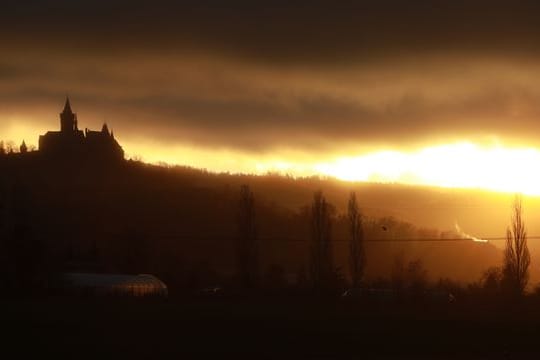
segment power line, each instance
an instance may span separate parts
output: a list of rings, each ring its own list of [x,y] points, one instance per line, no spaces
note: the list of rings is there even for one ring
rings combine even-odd
[[[505,241],[507,237],[485,237],[481,238],[479,237],[475,240],[468,238],[378,238],[364,239],[365,242],[383,243],[394,242],[476,242]],[[236,237],[206,237],[186,236],[164,235],[154,235],[154,238],[168,239],[172,239],[180,241],[203,242],[223,242],[236,240]],[[311,240],[307,238],[276,238],[263,237],[258,239],[260,241],[277,242],[288,242],[292,243],[297,242],[311,242]],[[334,239],[329,242],[335,243],[338,242],[349,242],[349,239]],[[540,239],[540,236],[528,236],[527,239]]]
[[[381,243],[392,242],[478,242],[501,241],[506,240],[506,238],[479,238],[475,240],[468,238],[390,238],[368,239],[364,239],[365,242],[377,242]],[[306,239],[272,239],[264,238],[259,240],[264,240],[290,242],[309,242],[312,240]],[[329,242],[349,242],[349,239],[334,239]],[[540,236],[536,237],[528,237],[528,239],[540,239]]]
[[[366,242],[420,242],[424,241],[429,242],[441,242],[464,241],[482,242],[487,241],[503,241],[507,239],[506,237],[475,237],[476,240],[469,238],[400,238],[394,239],[390,238],[382,239],[365,239]],[[527,236],[527,239],[540,239],[540,236]],[[340,241],[349,241],[347,240],[337,240]]]
[[[461,241],[472,242],[476,242],[497,241],[506,240],[506,238],[478,238],[475,240],[468,238],[401,238],[394,239],[388,238],[386,239],[366,239],[363,241],[370,242],[454,242]],[[350,241],[348,240],[337,240],[340,241]]]
[[[389,238],[365,238],[363,241],[373,243],[404,242],[474,242],[505,241],[507,237],[475,237],[476,240],[462,237],[456,238],[398,238],[387,237]],[[221,236],[213,234],[207,234],[206,236],[185,234],[165,234],[155,234],[149,237],[156,239],[165,239],[181,241],[198,242],[216,242],[223,243],[229,241],[236,241],[238,237],[229,235],[225,236]],[[277,237],[259,237],[259,241],[272,242],[311,242],[312,240],[308,237],[299,237],[293,238],[281,237],[275,236]],[[350,239],[335,238],[330,241],[333,242],[350,242]],[[540,235],[527,236],[527,240],[536,240],[540,239]],[[106,234],[110,236],[123,236],[119,233],[113,232]]]

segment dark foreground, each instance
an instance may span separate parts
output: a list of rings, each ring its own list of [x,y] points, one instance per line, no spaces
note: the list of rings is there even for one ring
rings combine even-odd
[[[186,359],[199,358],[227,359],[232,358],[269,359],[403,358],[450,359],[535,359],[540,352],[540,303],[532,302],[508,310],[508,306],[449,304],[427,304],[406,305],[345,303],[341,301],[317,301],[295,298],[154,300],[53,298],[36,300],[5,300],[1,302],[3,337],[2,352],[11,356],[39,358],[147,358],[151,359],[170,358]]]

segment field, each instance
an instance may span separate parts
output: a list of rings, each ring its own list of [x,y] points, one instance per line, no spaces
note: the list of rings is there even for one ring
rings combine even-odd
[[[56,298],[2,301],[4,337],[4,350],[18,357],[46,358],[180,358],[323,359],[352,358],[499,359],[536,358],[540,351],[537,344],[540,337],[540,306],[531,299],[517,306],[470,304],[369,304],[329,299],[316,301],[305,297],[287,297],[243,298],[193,298],[160,300]]]

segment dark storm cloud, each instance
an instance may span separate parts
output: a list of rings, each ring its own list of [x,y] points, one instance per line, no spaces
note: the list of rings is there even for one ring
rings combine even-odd
[[[148,137],[171,144],[179,142],[263,151],[274,147],[335,148],[345,144],[387,144],[398,145],[433,140],[485,135],[505,135],[518,138],[531,137],[532,129],[537,131],[540,73],[537,63],[540,26],[536,24],[537,4],[532,1],[366,1],[362,2],[208,1],[201,0],[179,2],[63,1],[3,2],[0,14],[0,38],[3,56],[0,60],[0,112],[21,114],[34,107],[46,109],[39,113],[47,123],[56,126],[56,114],[66,93],[70,93],[83,126],[97,126],[106,119],[125,137]]]
[[[522,49],[535,50],[540,32],[537,19],[538,5],[536,1],[408,1],[394,0],[350,1],[207,1],[95,1],[81,0],[77,1],[20,1],[3,3],[1,19],[5,30],[12,30],[4,33],[6,41],[11,37],[15,42],[45,40],[47,46],[54,43],[72,46],[74,51],[85,51],[89,48],[128,49],[139,51],[181,51],[198,50],[218,52],[270,61],[330,61],[369,58],[378,54],[453,49],[481,50]]]

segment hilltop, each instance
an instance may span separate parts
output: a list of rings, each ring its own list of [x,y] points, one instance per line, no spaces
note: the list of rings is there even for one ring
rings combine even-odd
[[[240,185],[247,183],[255,194],[256,217],[263,269],[277,265],[293,278],[308,268],[308,253],[310,237],[309,209],[314,191],[321,190],[336,209],[332,239],[336,264],[347,273],[347,231],[343,216],[349,191],[356,191],[365,217],[365,230],[367,239],[439,238],[447,228],[438,228],[443,217],[455,220],[452,215],[470,214],[471,206],[458,206],[462,199],[485,206],[504,200],[504,196],[492,200],[489,195],[447,190],[376,184],[354,184],[316,178],[296,179],[274,175],[261,176],[217,174],[185,167],[162,167],[131,161],[109,164],[82,163],[70,166],[45,162],[38,156],[0,159],[3,213],[17,212],[22,220],[58,259],[66,263],[98,263],[103,271],[150,272],[181,283],[199,272],[215,277],[231,275],[234,271],[234,257],[237,222],[236,218]],[[491,243],[452,242],[367,242],[368,261],[367,276],[373,278],[388,277],[395,258],[401,254],[408,260],[421,259],[431,278],[447,277],[462,281],[476,281],[487,267],[500,264],[501,251]],[[501,205],[500,213],[508,210]],[[4,226],[10,217],[4,216]]]

